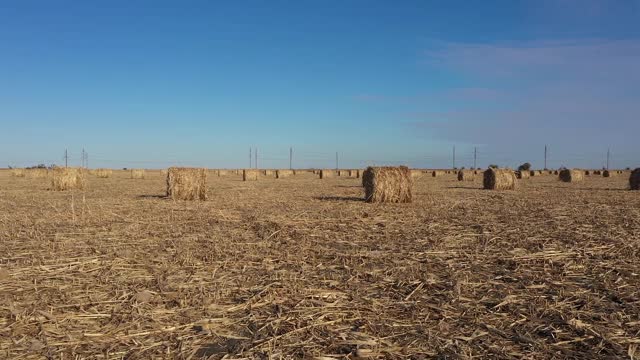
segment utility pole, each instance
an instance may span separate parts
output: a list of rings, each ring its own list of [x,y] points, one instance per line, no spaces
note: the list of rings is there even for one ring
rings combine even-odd
[[[292,163],[293,151],[292,147],[290,147],[290,170],[292,170]]]
[[[455,163],[456,152],[455,145],[453,147],[453,168],[454,170],[456,166]]]
[[[544,152],[544,168],[546,171],[547,167],[547,158],[548,150],[547,145],[545,145]]]
[[[258,148],[256,148],[255,151],[255,168],[258,169]]]
[[[473,168],[475,171],[477,164],[477,147],[474,147],[474,156],[473,154],[474,158],[473,163],[474,163]]]
[[[65,168],[68,167],[68,154],[67,149],[65,149],[65,153],[64,157],[65,161]]]
[[[339,163],[338,152],[336,152],[336,170],[339,170]]]
[[[253,168],[252,167],[252,149],[250,146],[249,157],[249,169]]]
[[[607,152],[606,169],[609,170],[610,160],[610,147],[609,149],[608,147]]]

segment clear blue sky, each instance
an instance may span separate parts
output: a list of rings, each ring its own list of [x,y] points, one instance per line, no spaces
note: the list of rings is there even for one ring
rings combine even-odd
[[[163,167],[176,164],[215,167],[247,167],[249,147],[258,147],[262,167],[288,167],[289,146],[294,148],[294,166],[333,167],[337,151],[343,167],[402,163],[417,167],[443,167],[451,165],[452,146],[456,145],[458,166],[471,166],[473,149],[477,146],[479,167],[494,163],[511,167],[526,160],[541,168],[545,143],[550,147],[549,167],[601,167],[610,145],[613,167],[640,166],[640,0],[422,1],[234,1],[19,1],[0,2],[0,165],[25,166],[40,162],[61,163],[64,149],[68,147],[72,164],[78,164],[82,147],[89,152],[91,167]]]

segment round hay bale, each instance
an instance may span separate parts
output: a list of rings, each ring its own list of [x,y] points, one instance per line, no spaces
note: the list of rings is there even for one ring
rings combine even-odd
[[[255,169],[244,169],[242,173],[243,177],[243,181],[257,181],[259,176],[259,171]]]
[[[113,171],[110,169],[103,168],[99,168],[94,171],[95,176],[96,176],[99,178],[110,178],[112,175]]]
[[[421,178],[424,174],[421,170],[410,170],[412,178],[417,179],[417,178]]]
[[[534,177],[538,175],[538,173],[536,171],[532,170],[530,171],[529,172],[530,177]]]
[[[584,180],[584,172],[580,170],[574,169],[564,169],[560,171],[559,175],[559,179],[564,182],[579,182]]]
[[[11,175],[15,177],[25,177],[26,173],[25,169],[19,168],[13,168],[15,169],[11,169]]]
[[[437,177],[441,176],[445,174],[445,172],[440,170],[436,170],[432,171],[432,177]]]
[[[527,171],[516,171],[515,174],[518,180],[519,179],[528,179],[530,177],[530,173]]]
[[[203,168],[192,168],[172,167],[168,169],[167,178],[167,188],[166,192],[167,196],[175,200],[207,200],[207,188],[206,184],[207,176],[207,169]]]
[[[631,172],[629,180],[630,188],[632,190],[640,190],[640,168],[637,168]]]
[[[280,179],[294,175],[294,173],[292,170],[288,170],[284,169],[286,170],[276,170],[276,179]]]
[[[457,176],[458,181],[474,181],[475,179],[475,171],[467,170],[459,170]]]
[[[362,177],[365,191],[365,201],[372,203],[408,203],[412,202],[412,193],[413,181],[411,172],[408,167],[404,166],[398,167],[370,167],[365,170]]]
[[[87,184],[86,175],[86,171],[81,168],[71,168],[57,167],[52,170],[52,178],[51,176],[52,186],[53,190],[59,191],[74,190],[74,189],[83,190],[85,189]]]
[[[617,173],[614,171],[605,170],[602,172],[602,176],[606,178],[608,178],[613,176]]]
[[[320,179],[331,178],[335,176],[335,172],[334,170],[324,169],[319,171],[320,176],[319,174]]]
[[[131,172],[131,178],[134,179],[144,179],[145,177],[145,170],[143,169],[132,169]]]
[[[484,189],[495,190],[515,190],[517,181],[515,173],[511,170],[507,169],[501,169],[489,168],[484,172],[483,177],[483,185]]]

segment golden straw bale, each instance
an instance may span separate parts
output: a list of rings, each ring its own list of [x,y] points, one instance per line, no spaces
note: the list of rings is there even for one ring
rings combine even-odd
[[[517,179],[527,179],[531,176],[530,175],[529,171],[517,171],[515,172]]]
[[[34,168],[33,169],[29,169],[26,173],[28,178],[45,178],[49,175],[48,173],[48,169],[44,168]]]
[[[134,179],[144,179],[145,177],[145,170],[143,169],[132,169],[131,172],[131,178]]]
[[[421,170],[411,170],[411,177],[415,179],[417,178],[421,178],[424,174],[425,173]]]
[[[85,189],[87,184],[86,175],[86,171],[81,168],[71,168],[57,167],[52,170],[52,178],[51,176],[53,190],[59,191],[72,190],[74,189],[83,190]]]
[[[515,190],[517,181],[515,173],[509,169],[501,169],[489,168],[484,172],[483,177],[483,185],[484,189],[499,190]]]
[[[324,169],[322,170],[320,170],[320,179],[330,178],[335,176],[335,172],[334,170]]]
[[[363,174],[363,184],[365,191],[365,201],[372,203],[383,203],[387,202],[394,203],[408,203],[412,202],[412,193],[413,181],[411,173],[408,167],[404,166],[398,167],[368,167]]]
[[[574,169],[562,169],[559,174],[559,179],[564,182],[578,182],[583,181],[584,177],[584,172],[580,170]]]
[[[280,179],[294,175],[294,173],[292,170],[288,170],[284,169],[285,170],[280,169],[282,170],[276,170],[276,179]]]
[[[108,178],[112,176],[113,171],[111,169],[99,168],[101,169],[97,169],[94,171],[95,175],[99,178]]]
[[[457,176],[458,181],[474,181],[475,179],[475,171],[469,170],[459,170]]]
[[[167,178],[167,188],[166,192],[167,196],[175,200],[207,200],[207,169],[203,168],[192,168],[172,167],[168,169]]]
[[[19,168],[13,168],[15,169],[11,169],[11,175],[15,177],[25,177],[26,173],[25,169]]]
[[[242,175],[243,173],[243,181],[257,181],[259,176],[259,171],[255,169],[244,169]]]

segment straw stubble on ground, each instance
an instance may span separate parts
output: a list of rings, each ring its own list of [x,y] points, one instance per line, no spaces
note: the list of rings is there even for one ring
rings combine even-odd
[[[591,177],[578,184],[563,184],[554,177],[532,177],[514,191],[481,191],[482,181],[458,182],[455,175],[415,180],[413,204],[365,204],[359,178],[320,179],[306,172],[286,179],[243,182],[241,175],[208,178],[209,201],[195,202],[165,200],[165,177],[149,170],[145,179],[130,179],[130,173],[117,171],[108,179],[92,178],[87,191],[54,192],[46,179],[11,177],[7,170],[0,173],[0,358],[205,358],[353,358],[357,355],[387,358],[627,358],[640,356],[640,199],[637,192],[627,191],[628,179]]]

